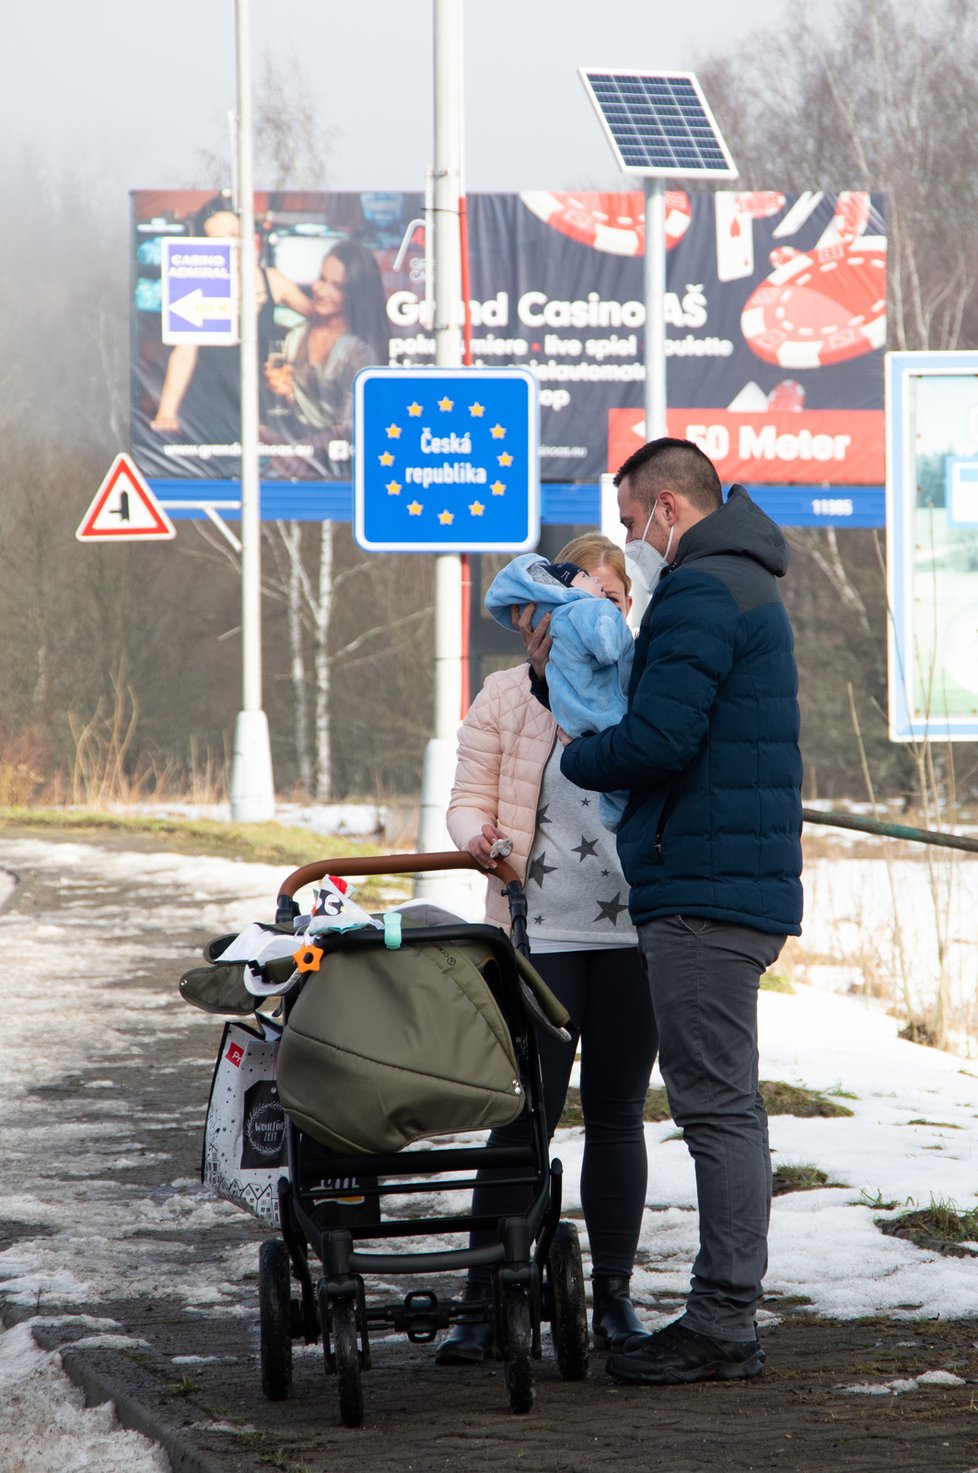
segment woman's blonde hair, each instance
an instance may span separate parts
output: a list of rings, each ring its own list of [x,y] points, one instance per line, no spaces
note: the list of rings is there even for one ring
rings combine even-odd
[[[575,563],[589,573],[593,573],[602,565],[608,565],[622,581],[626,595],[630,595],[631,583],[622,549],[608,537],[596,532],[582,534],[568,542],[556,555],[553,561]]]

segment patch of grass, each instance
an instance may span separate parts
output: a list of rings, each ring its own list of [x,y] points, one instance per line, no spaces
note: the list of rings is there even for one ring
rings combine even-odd
[[[768,1115],[791,1115],[801,1117],[838,1117],[851,1116],[853,1112],[846,1107],[835,1103],[824,1095],[817,1092],[779,1082],[760,1081],[760,1090]],[[662,1123],[672,1118],[665,1088],[652,1086],[648,1090],[643,1119],[648,1123]],[[558,1126],[568,1128],[580,1127],[584,1124],[579,1089],[570,1087]],[[668,1139],[679,1138],[671,1135]]]
[[[864,1186],[860,1192],[858,1204],[867,1206],[875,1210],[886,1211],[891,1211],[898,1205],[896,1201],[884,1199],[880,1190],[876,1190],[875,1194],[871,1194]]]
[[[948,1129],[962,1129],[960,1125],[948,1122],[930,1121],[923,1118],[914,1118],[901,1124],[908,1125],[926,1126],[931,1128]]]
[[[580,1102],[580,1090],[572,1086],[568,1088],[563,1111],[558,1122],[558,1128],[579,1128],[583,1126],[583,1113]]]
[[[297,865],[328,857],[341,858],[376,852],[376,844],[317,834],[310,831],[273,822],[258,824],[226,823],[215,820],[113,813],[88,810],[49,810],[0,806],[0,830],[45,830],[78,838],[90,833],[114,840],[118,847],[150,848],[259,862]]]
[[[284,873],[320,859],[336,860],[377,854],[383,848],[383,840],[363,841],[314,833],[306,829],[275,823],[245,824],[205,819],[166,818],[85,810],[50,810],[0,806],[0,831],[10,836],[40,831],[45,838],[84,840],[88,837],[111,848],[141,852],[158,851],[223,858],[281,866]],[[388,875],[354,877],[356,899],[368,909],[380,909],[391,903],[391,891],[396,889],[400,899],[410,894],[409,881],[392,881]]]
[[[764,1307],[772,1307],[776,1310],[806,1309],[812,1306],[812,1299],[808,1296],[802,1295],[780,1294],[773,1292],[764,1292]]]
[[[840,1098],[857,1100],[859,1097],[856,1093],[844,1089],[839,1085],[825,1092],[828,1097],[833,1098]]]
[[[774,1170],[772,1190],[774,1197],[794,1192],[815,1190],[829,1186],[840,1186],[844,1184],[831,1182],[826,1172],[816,1167],[809,1165],[781,1165]]]
[[[280,1449],[273,1452],[259,1455],[258,1460],[263,1465],[280,1470],[284,1473],[311,1473],[310,1466],[303,1457],[297,1463],[290,1453],[285,1450]]]
[[[645,1122],[656,1123],[670,1120],[671,1116],[665,1089],[651,1086],[647,1095],[644,1116]],[[578,1128],[583,1126],[584,1122],[579,1089],[573,1086],[568,1089],[564,1109],[559,1122],[559,1127],[570,1128]]]
[[[794,996],[795,990],[790,980],[782,974],[771,972],[767,972],[760,977],[760,990],[775,992]]]
[[[932,1198],[929,1207],[906,1212],[895,1218],[874,1220],[883,1233],[903,1238],[922,1248],[938,1252],[947,1256],[965,1256],[978,1257],[978,1251],[964,1245],[978,1240],[978,1208],[962,1211],[952,1201]]]
[[[166,1395],[173,1397],[186,1397],[192,1395],[197,1389],[196,1384],[189,1375],[183,1375],[179,1381],[167,1384],[164,1389]]]
[[[647,1094],[644,1115],[645,1122],[656,1123],[672,1120],[666,1089],[659,1087],[650,1087]]]
[[[803,1118],[816,1117],[851,1117],[853,1112],[845,1106],[836,1103],[825,1095],[819,1092],[781,1082],[760,1081],[760,1090],[768,1116],[789,1115]]]
[[[897,1036],[901,1039],[927,1047],[942,1047],[943,1043],[938,1032],[926,1019],[918,1018],[911,1018],[904,1027],[899,1031]]]

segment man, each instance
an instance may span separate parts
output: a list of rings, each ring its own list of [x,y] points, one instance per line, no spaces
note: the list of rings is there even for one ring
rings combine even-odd
[[[634,452],[615,477],[628,559],[654,592],[637,637],[627,712],[618,725],[565,743],[561,771],[579,786],[603,792],[629,790],[617,838],[659,1033],[659,1060],[673,1114],[695,1162],[700,1244],[684,1315],[629,1352],[610,1356],[607,1370],[621,1383],[656,1384],[754,1377],[764,1366],[754,1318],[766,1264],[772,1182],[766,1116],[758,1085],[757,996],[760,976],[776,959],[788,934],[799,934],[801,914],[801,770],[797,678],[792,631],[776,584],[789,563],[783,534],[738,485],[725,503],[713,463],[692,442],[662,437]]]

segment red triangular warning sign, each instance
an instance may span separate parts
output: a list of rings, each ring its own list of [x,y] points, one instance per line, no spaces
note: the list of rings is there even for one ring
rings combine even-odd
[[[171,539],[176,535],[174,526],[130,457],[121,452],[116,458],[76,531],[77,540],[104,541],[136,540],[148,538]]]

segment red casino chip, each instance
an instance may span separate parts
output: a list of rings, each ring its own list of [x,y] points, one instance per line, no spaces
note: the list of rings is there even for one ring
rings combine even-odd
[[[784,193],[770,191],[750,191],[737,194],[738,206],[741,212],[753,219],[764,219],[780,213],[784,208],[786,201]]]
[[[745,341],[760,359],[792,370],[837,364],[884,346],[886,323],[885,277],[886,263],[885,241],[867,237],[850,245],[838,244],[804,253],[781,249],[771,255],[776,267],[764,283],[753,291],[742,312],[741,325]]]
[[[540,219],[557,231],[582,244],[607,253],[634,257],[644,253],[645,237],[645,209],[637,209],[635,205],[643,203],[642,196],[631,193],[568,193],[541,191],[527,191],[520,194],[521,201]],[[678,191],[667,191],[664,196],[666,247],[671,250],[685,234],[691,219],[691,207],[688,195]]]

